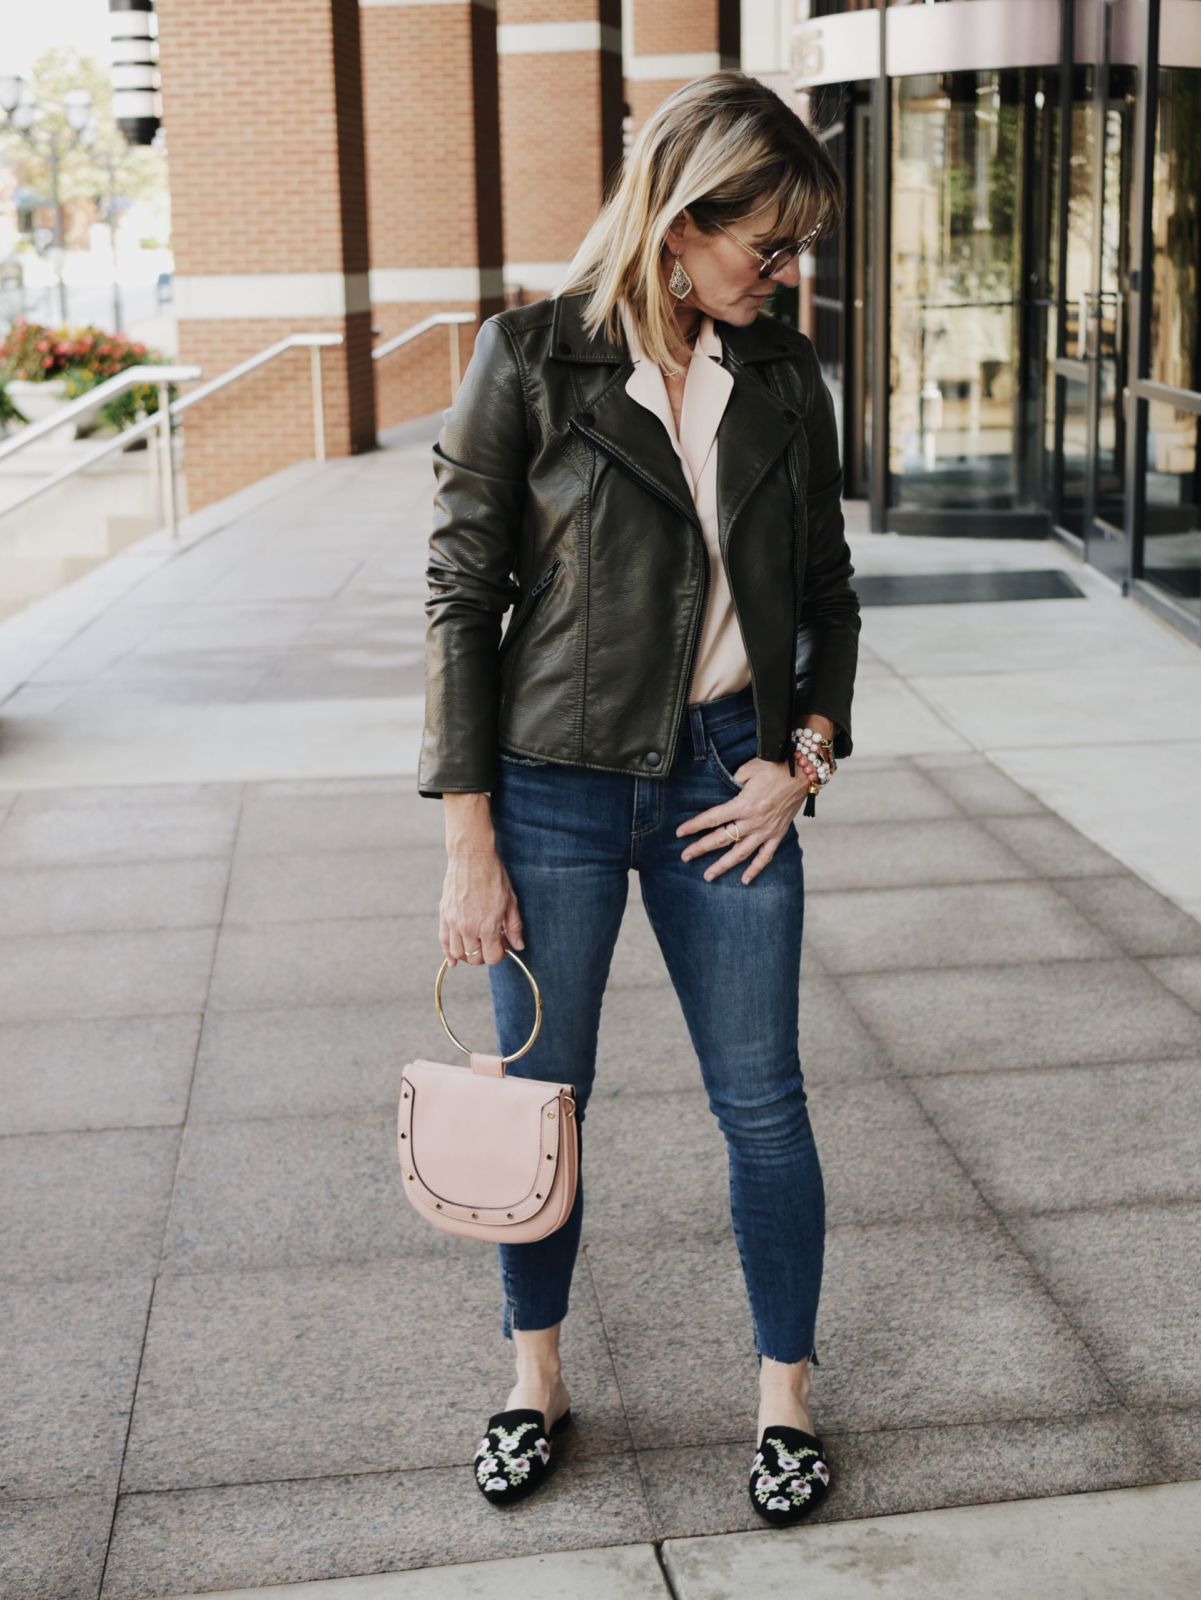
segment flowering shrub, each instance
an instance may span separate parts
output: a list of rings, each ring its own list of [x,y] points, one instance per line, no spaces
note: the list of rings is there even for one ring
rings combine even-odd
[[[0,431],[10,422],[23,423],[29,421],[8,394],[4,382],[0,379]]]
[[[73,399],[134,364],[162,362],[162,356],[142,343],[87,325],[73,329],[66,327],[56,329],[18,318],[0,346],[0,385],[6,379],[45,381],[62,376],[67,399]],[[99,418],[118,431],[141,416],[157,412],[158,393],[155,385],[138,385],[103,405]]]

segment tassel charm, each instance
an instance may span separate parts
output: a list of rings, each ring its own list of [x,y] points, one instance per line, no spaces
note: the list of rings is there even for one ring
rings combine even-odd
[[[815,817],[815,799],[816,789],[811,785],[803,807],[802,815],[809,817]]]

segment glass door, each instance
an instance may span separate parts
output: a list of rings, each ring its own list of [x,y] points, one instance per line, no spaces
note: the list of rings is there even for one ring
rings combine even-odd
[[[823,86],[813,100],[813,119],[818,136],[843,175],[849,199],[842,226],[832,236],[819,241],[813,253],[813,338],[837,410],[844,473],[844,496],[865,499],[869,492],[871,425],[870,360],[870,297],[872,196],[871,139],[871,109],[867,87],[857,84]]]
[[[1129,309],[1125,286],[1129,283],[1135,103],[1135,68],[1110,59],[1115,22],[1121,23],[1120,5],[1103,5],[1095,9],[1097,65],[1075,68],[1067,161],[1059,163],[1057,182],[1062,215],[1059,236],[1064,254],[1061,272],[1062,299],[1056,324],[1056,353],[1052,365],[1056,388],[1055,507],[1057,524],[1079,541],[1089,562],[1121,581],[1129,571],[1129,549],[1124,529],[1126,441],[1129,389],[1126,359],[1129,342]]]
[[[1144,535],[1141,568],[1143,585],[1166,604],[1174,621],[1186,618],[1196,639],[1201,640],[1201,0],[1172,0],[1160,10],[1150,226],[1151,252],[1151,297],[1143,381],[1133,384],[1145,428],[1146,446],[1140,470]]]

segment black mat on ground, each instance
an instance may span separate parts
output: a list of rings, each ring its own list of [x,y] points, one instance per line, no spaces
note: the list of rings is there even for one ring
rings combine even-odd
[[[1031,600],[1047,598],[1084,598],[1084,594],[1069,575],[1057,569],[1034,569],[992,572],[924,573],[854,577],[852,584],[863,605],[910,605]]]

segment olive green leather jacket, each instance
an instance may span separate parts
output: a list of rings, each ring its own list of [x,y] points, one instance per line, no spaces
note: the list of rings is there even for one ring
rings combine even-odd
[[[694,501],[668,433],[624,388],[633,369],[626,345],[590,338],[579,319],[584,297],[573,293],[506,310],[483,321],[465,374],[432,451],[436,487],[427,571],[426,709],[417,785],[422,796],[492,791],[499,744],[519,754],[640,777],[663,777],[672,766],[709,584],[708,557]],[[794,766],[789,733],[808,711],[833,719],[835,758],[851,754],[851,705],[861,621],[840,502],[841,473],[832,402],[810,340],[762,313],[749,327],[715,323],[733,385],[718,432],[717,500],[720,545],[752,675],[760,757]],[[502,640],[501,618],[514,607]]]

